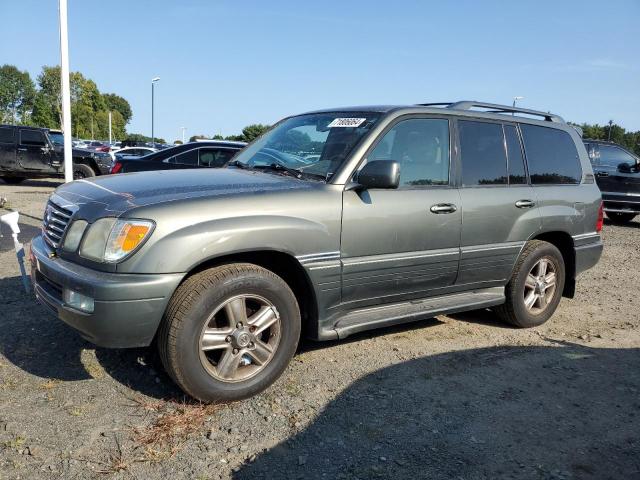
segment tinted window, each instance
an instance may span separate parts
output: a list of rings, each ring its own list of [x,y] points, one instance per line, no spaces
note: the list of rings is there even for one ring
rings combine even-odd
[[[582,175],[578,152],[572,138],[568,133],[558,129],[521,124],[521,129],[523,137],[531,184],[575,184],[580,183]]]
[[[490,123],[471,121],[459,121],[461,155],[462,167],[462,182],[463,186],[482,185],[501,185],[507,183],[507,160],[502,125]]]
[[[13,143],[14,139],[14,129],[12,128],[8,128],[4,127],[6,128],[0,128],[0,143]]]
[[[506,141],[508,157],[508,164],[509,184],[525,184],[527,183],[523,156],[521,146],[516,127],[509,125],[505,125],[504,129]]]
[[[400,122],[385,134],[368,157],[368,161],[381,160],[397,161],[400,165],[400,186],[447,185],[449,181],[449,132],[448,121],[443,119],[412,119]]]
[[[236,150],[222,149],[217,149],[201,148],[200,153],[199,160],[200,166],[209,167],[220,167],[224,165],[227,161],[231,159],[236,152]]]
[[[168,163],[169,163],[198,166],[198,149],[193,149],[186,152],[177,155],[168,159]]]
[[[617,167],[622,164],[634,165],[636,162],[635,158],[620,148],[614,146],[602,145],[599,146],[600,156],[599,164],[604,166]]]
[[[20,144],[24,145],[45,146],[46,144],[45,137],[41,131],[33,130],[20,130]]]

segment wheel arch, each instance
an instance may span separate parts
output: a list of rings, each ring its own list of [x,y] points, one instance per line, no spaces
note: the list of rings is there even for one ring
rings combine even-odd
[[[271,271],[283,279],[291,289],[295,296],[299,306],[302,322],[302,334],[311,337],[317,336],[318,326],[318,310],[315,289],[305,269],[294,256],[289,253],[277,250],[261,249],[257,250],[240,251],[206,259],[192,267],[186,274],[181,283],[193,275],[202,271],[222,265],[236,263],[249,263],[257,265]]]
[[[536,235],[530,239],[545,241],[552,244],[561,252],[565,265],[565,270],[566,274],[565,283],[563,291],[563,296],[569,298],[573,298],[575,294],[576,283],[575,279],[576,275],[576,269],[575,246],[572,236],[566,232],[560,231],[548,231]]]

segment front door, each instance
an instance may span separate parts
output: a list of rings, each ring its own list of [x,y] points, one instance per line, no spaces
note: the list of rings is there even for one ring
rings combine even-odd
[[[342,301],[355,307],[429,296],[437,294],[454,283],[458,271],[461,212],[458,190],[450,184],[450,128],[447,118],[420,118],[402,119],[385,132],[367,156],[367,161],[382,160],[397,161],[400,165],[400,187],[394,190],[372,189],[360,192],[344,191],[341,251],[343,268]]]
[[[527,239],[541,228],[541,219],[536,195],[527,178],[520,136],[516,125],[496,122],[459,120],[457,124],[460,150],[460,192],[463,208],[464,223],[462,228],[460,268],[457,283],[460,287],[476,285],[480,287],[504,283],[510,276],[518,256]]]
[[[20,166],[25,170],[38,171],[43,171],[52,170],[51,165],[51,160],[52,150],[45,135],[41,130],[31,129],[24,129],[20,128],[18,134],[17,159]]]

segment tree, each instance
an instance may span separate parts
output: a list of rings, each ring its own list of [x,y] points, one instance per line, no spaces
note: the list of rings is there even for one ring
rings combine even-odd
[[[205,135],[194,135],[189,138],[189,142],[193,142],[199,139],[203,139],[207,140],[211,139],[207,136]]]
[[[128,101],[122,97],[111,93],[107,93],[102,95],[108,110],[114,111],[118,111],[121,115],[124,120],[125,124],[129,123],[132,117],[132,110],[130,105]]]
[[[180,140],[176,140],[172,143],[175,145],[181,145],[184,143]]]
[[[258,124],[253,124],[245,127],[242,131],[242,137],[245,142],[250,142],[257,138],[263,134],[272,127],[268,125]]]
[[[151,142],[151,137],[146,136],[142,134],[132,133],[131,133],[126,136],[125,140],[129,141],[142,142]],[[162,138],[156,137],[154,139],[156,143],[161,143],[165,144],[166,140]]]
[[[34,84],[28,72],[18,70],[15,66],[9,65],[3,65],[0,69],[0,121],[11,123],[26,124],[30,123],[30,118],[34,103],[36,93]]]

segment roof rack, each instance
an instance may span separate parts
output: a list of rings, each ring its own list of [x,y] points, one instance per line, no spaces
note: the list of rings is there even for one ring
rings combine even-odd
[[[529,115],[542,117],[547,121],[559,123],[566,123],[563,118],[558,115],[549,112],[545,112],[521,108],[504,105],[473,101],[459,101],[457,102],[450,102],[428,103],[418,104],[422,106],[444,106],[449,109],[470,110],[473,108],[482,108],[491,109],[485,113],[520,113]]]

